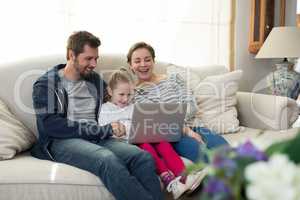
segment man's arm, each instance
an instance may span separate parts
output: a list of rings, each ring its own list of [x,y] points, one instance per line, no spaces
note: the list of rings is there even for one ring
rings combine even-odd
[[[82,138],[88,140],[95,140],[104,139],[112,135],[112,128],[110,124],[103,126],[99,126],[95,123],[71,121],[61,115],[58,110],[59,102],[55,93],[53,89],[41,84],[35,83],[33,90],[33,104],[36,114],[37,120],[38,130],[49,137],[56,138]]]

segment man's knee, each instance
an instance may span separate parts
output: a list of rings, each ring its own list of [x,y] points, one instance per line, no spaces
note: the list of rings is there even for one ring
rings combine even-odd
[[[141,161],[141,163],[145,163],[144,164],[149,166],[147,167],[151,167],[155,168],[155,163],[153,158],[151,154],[146,151],[142,151],[139,153],[139,157]]]
[[[122,165],[120,161],[117,157],[116,155],[111,152],[108,151],[104,153],[103,152],[95,155],[96,167],[97,165],[98,170],[102,172],[107,173],[110,171],[115,172],[119,170],[120,170],[121,166]]]

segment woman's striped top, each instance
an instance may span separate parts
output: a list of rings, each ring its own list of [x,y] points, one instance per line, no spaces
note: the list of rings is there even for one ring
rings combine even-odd
[[[187,88],[185,83],[182,77],[178,74],[172,74],[165,79],[155,84],[153,83],[146,83],[142,85],[137,87],[135,93],[135,102],[146,103],[187,103],[187,112],[185,120],[186,125],[192,125],[197,111],[197,106],[195,98],[192,94]]]

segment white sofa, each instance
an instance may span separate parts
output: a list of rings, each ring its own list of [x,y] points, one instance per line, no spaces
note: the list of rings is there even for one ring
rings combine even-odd
[[[68,199],[77,200],[110,200],[114,198],[106,189],[98,178],[89,172],[67,165],[45,160],[40,160],[32,157],[27,150],[17,155],[12,159],[0,161],[0,200],[64,200]],[[228,141],[232,145],[247,138],[254,138],[258,137],[268,141],[280,140],[293,137],[297,131],[296,129],[288,129],[295,118],[295,114],[297,107],[296,102],[288,98],[243,92],[238,92],[237,96],[238,100],[237,106],[240,125],[245,127],[238,133],[223,135]],[[35,117],[32,108],[32,100],[31,95],[33,82],[48,69],[59,63],[65,63],[65,59],[63,55],[55,55],[17,61],[18,62],[3,64],[0,68],[0,99],[6,103],[13,114],[27,127],[37,136]],[[126,58],[122,55],[101,55],[97,71],[102,73],[105,79],[111,70],[126,65]],[[221,66],[208,66],[204,68],[194,69],[200,73],[204,77],[210,75],[225,73],[227,70]],[[156,71],[159,73],[165,73],[167,67],[171,65],[167,63],[156,63]],[[268,123],[256,114],[259,112],[271,119],[272,123]]]

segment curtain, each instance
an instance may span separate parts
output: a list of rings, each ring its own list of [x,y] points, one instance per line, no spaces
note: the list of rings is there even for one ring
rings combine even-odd
[[[133,0],[128,1],[122,0],[29,0],[25,1],[19,0],[1,2],[0,13],[2,32],[0,41],[2,45],[0,56],[0,61],[11,60],[21,57],[58,53],[64,53],[68,35],[77,30],[87,30],[98,36],[102,42],[100,53],[119,53],[126,54],[130,46],[136,42],[143,41],[150,43],[156,49],[157,59],[166,61],[185,66],[195,66],[213,64],[222,64],[229,68],[230,56],[231,12],[232,7],[231,0]]]

